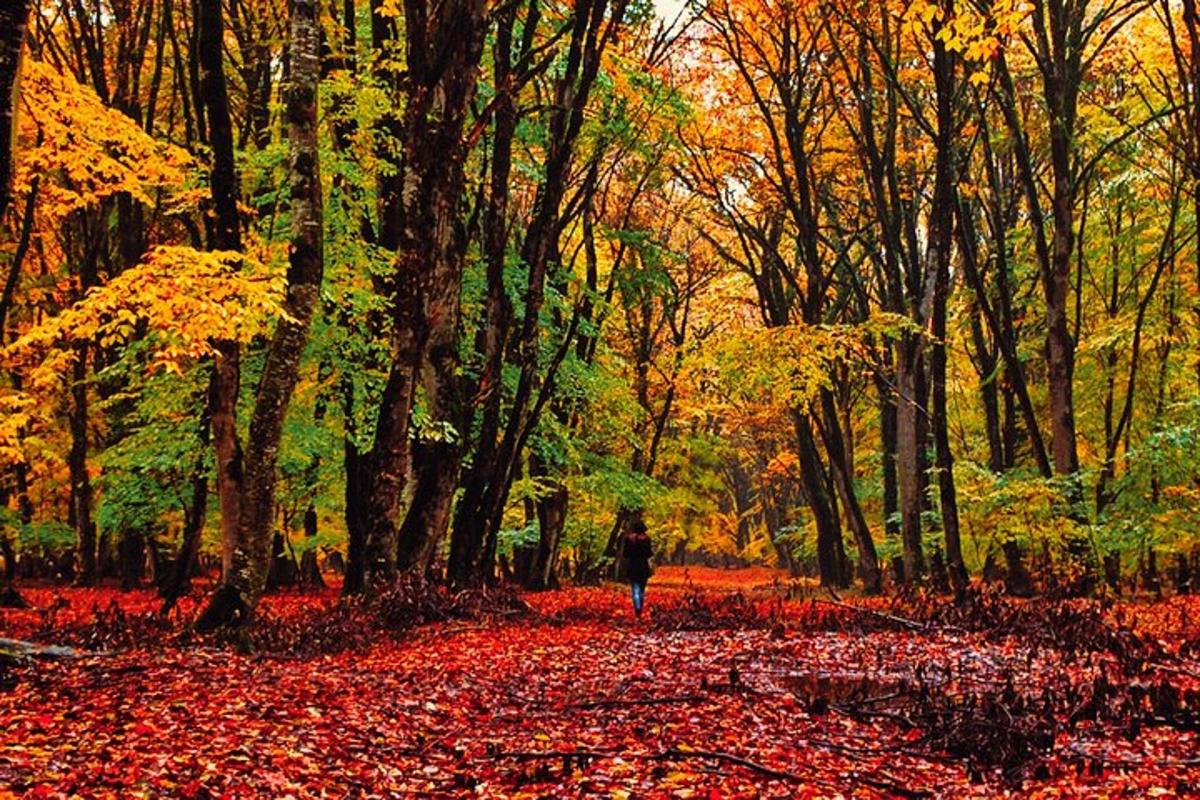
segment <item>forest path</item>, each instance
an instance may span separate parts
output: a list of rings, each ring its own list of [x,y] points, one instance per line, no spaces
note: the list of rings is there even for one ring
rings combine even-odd
[[[648,617],[634,622],[622,587],[578,588],[530,596],[538,613],[530,618],[437,623],[364,650],[307,658],[238,655],[205,648],[139,649],[110,656],[42,663],[13,689],[0,692],[0,797],[681,797],[1000,797],[1016,792],[993,776],[973,784],[963,763],[919,749],[922,734],[888,718],[886,701],[875,719],[837,709],[838,700],[869,689],[885,700],[890,690],[942,666],[962,684],[1001,684],[1008,673],[1030,683],[1053,681],[1065,666],[1051,651],[1032,656],[1018,643],[943,631],[846,631],[723,627],[719,617],[688,607],[689,599],[666,579],[651,594]],[[1135,741],[1114,740],[1104,729],[1062,734],[1043,780],[1029,784],[1020,796],[1087,796],[1097,793],[1176,796],[1200,777],[1187,760],[1200,750],[1194,733],[1147,727]],[[1115,765],[1077,778],[1072,753],[1102,753]],[[715,589],[707,596],[715,611],[733,600]],[[713,627],[680,630],[686,620]],[[140,594],[122,596],[136,608]]]

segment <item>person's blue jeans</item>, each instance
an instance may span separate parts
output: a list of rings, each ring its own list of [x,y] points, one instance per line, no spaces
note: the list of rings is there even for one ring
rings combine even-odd
[[[644,606],[646,585],[645,583],[636,582],[631,582],[632,601],[636,615],[640,615]]]

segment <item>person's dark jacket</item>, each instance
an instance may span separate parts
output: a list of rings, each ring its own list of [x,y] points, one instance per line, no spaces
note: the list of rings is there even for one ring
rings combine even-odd
[[[630,582],[644,584],[648,581],[652,573],[650,562],[652,551],[652,545],[649,536],[643,535],[630,535],[626,541],[623,555],[625,562],[626,577]]]

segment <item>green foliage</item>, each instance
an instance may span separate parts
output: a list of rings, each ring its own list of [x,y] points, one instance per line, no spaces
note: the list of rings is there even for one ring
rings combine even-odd
[[[53,556],[69,551],[75,547],[76,539],[74,529],[61,521],[50,519],[38,519],[26,526],[16,525],[18,549],[23,552],[32,553],[44,552]]]

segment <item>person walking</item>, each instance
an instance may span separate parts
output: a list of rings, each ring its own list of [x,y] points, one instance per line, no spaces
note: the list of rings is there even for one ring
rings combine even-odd
[[[639,519],[632,522],[629,528],[623,550],[623,556],[625,563],[625,574],[631,585],[632,601],[636,617],[640,617],[644,606],[646,586],[653,572],[650,562],[652,551],[652,545],[644,522]]]

